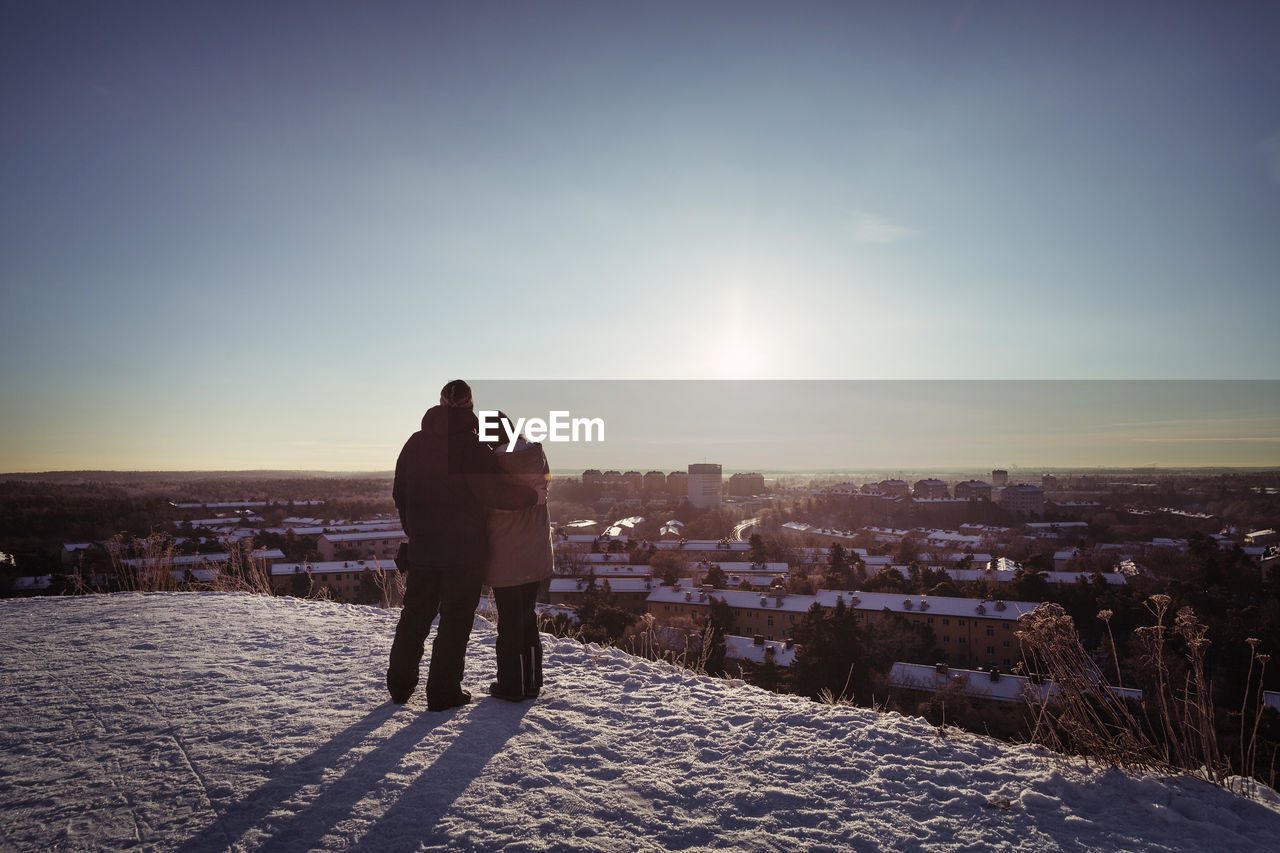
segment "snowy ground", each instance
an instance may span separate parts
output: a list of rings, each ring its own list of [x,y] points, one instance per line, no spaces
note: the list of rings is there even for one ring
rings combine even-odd
[[[1276,850],[1280,811],[1200,782],[1066,769],[1034,750],[967,736],[940,737],[921,720],[779,696],[570,641],[548,639],[545,696],[520,706],[488,698],[448,713],[428,713],[420,696],[403,708],[386,703],[382,679],[396,614],[370,608],[229,594],[125,595],[0,601],[0,699],[4,712],[0,769],[0,850],[280,850],[547,849],[630,850],[713,848],[756,850]],[[477,618],[467,684],[478,697],[494,673],[494,629]]]

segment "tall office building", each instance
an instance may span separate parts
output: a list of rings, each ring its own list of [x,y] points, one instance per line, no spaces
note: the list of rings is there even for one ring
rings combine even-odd
[[[696,463],[688,465],[688,499],[696,508],[718,507],[722,501],[723,485],[721,465],[708,463]]]

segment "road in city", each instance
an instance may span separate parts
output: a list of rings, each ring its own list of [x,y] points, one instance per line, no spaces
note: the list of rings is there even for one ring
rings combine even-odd
[[[759,517],[753,518],[744,520],[735,526],[730,537],[732,541],[746,541],[745,532],[754,526],[760,521]]]

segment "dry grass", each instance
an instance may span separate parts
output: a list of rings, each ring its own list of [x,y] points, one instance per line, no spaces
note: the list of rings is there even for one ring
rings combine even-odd
[[[384,569],[375,558],[373,572],[373,580],[380,593],[380,606],[384,609],[403,606],[406,583],[405,573],[393,567]]]
[[[228,555],[228,559],[225,565],[219,568],[212,588],[221,591],[245,592],[262,595],[273,595],[270,570],[265,561],[254,556],[252,537],[239,540],[229,537],[222,541]]]
[[[1219,745],[1211,688],[1204,674],[1207,629],[1191,608],[1182,608],[1168,625],[1170,597],[1156,594],[1146,601],[1154,623],[1135,630],[1141,654],[1154,685],[1140,700],[1126,699],[1108,683],[1107,678],[1083,647],[1071,618],[1058,604],[1044,603],[1021,619],[1018,634],[1028,672],[1044,674],[1058,689],[1051,698],[1036,690],[1026,693],[1033,715],[1031,739],[1060,753],[1107,765],[1173,774],[1186,773],[1248,795],[1256,795],[1257,732],[1261,717],[1261,675],[1270,656],[1257,654],[1254,640],[1246,702],[1248,706],[1254,660],[1260,672],[1250,736],[1246,739],[1246,725],[1242,724],[1238,764],[1234,767]],[[1110,611],[1097,614],[1106,623],[1117,677],[1119,664],[1110,630]],[[1183,675],[1174,677],[1174,661]]]
[[[143,539],[132,538],[126,541],[122,535],[117,535],[105,542],[112,569],[112,577],[108,579],[108,585],[123,591],[172,591],[179,588],[179,579],[175,577],[173,566],[175,553],[173,538],[165,534],[153,534]]]
[[[646,613],[641,616],[638,625],[626,633],[617,645],[624,650],[646,659],[664,661],[701,675],[707,675],[712,645],[705,640],[713,633],[710,619],[700,624],[692,621],[685,625],[658,626],[654,614]]]
[[[187,570],[175,567],[176,550],[173,536],[157,533],[143,538],[114,536],[105,543],[111,566],[109,573],[89,578],[76,574],[74,593],[117,591],[142,592],[166,592],[197,588],[272,595],[271,575],[266,561],[253,555],[253,539],[236,540],[229,537],[222,542],[228,556],[225,563],[212,563],[207,566],[195,567],[197,571],[211,567],[217,570],[211,582],[197,582]]]
[[[855,705],[849,686],[852,680],[854,665],[851,665],[844,685],[838,695],[833,693],[830,688],[822,688],[819,692],[817,701],[823,704],[849,706]],[[878,713],[880,709],[875,707],[874,698],[871,705]]]
[[[1247,638],[1246,642],[1250,647],[1250,661],[1242,703],[1239,766],[1249,772],[1240,774],[1240,792],[1252,796],[1258,796],[1257,768],[1258,750],[1258,731],[1265,705],[1263,694],[1263,687],[1266,666],[1270,659],[1270,654],[1259,654],[1257,650],[1260,641],[1256,638]],[[1245,721],[1249,719],[1247,709],[1251,698],[1254,702],[1254,711],[1249,740],[1245,738]],[[1274,752],[1269,774],[1270,790],[1275,791],[1276,780],[1274,763],[1275,757]],[[1256,692],[1252,681],[1255,664],[1258,668],[1258,678]]]
[[[658,625],[653,614],[642,614],[636,625],[627,629],[617,641],[604,644],[646,659],[671,663],[696,674],[707,675],[711,648],[703,639],[711,633],[711,623],[699,624],[690,619],[686,624]],[[580,625],[561,615],[542,613],[539,617],[539,628],[543,633],[587,643],[585,632]],[[493,619],[488,610],[492,605],[482,600],[480,611],[486,618]]]

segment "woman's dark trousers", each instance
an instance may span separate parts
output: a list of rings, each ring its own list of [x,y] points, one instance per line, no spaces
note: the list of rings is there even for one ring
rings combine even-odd
[[[494,587],[493,594],[498,613],[498,633],[496,647],[499,692],[509,695],[537,696],[542,686],[542,649],[535,607],[540,583],[536,581],[530,583],[507,587]]]
[[[452,705],[461,691],[466,649],[482,587],[482,567],[455,567],[437,568],[414,567],[408,571],[403,608],[393,641],[387,675],[387,685],[393,701],[406,701],[418,683],[420,662],[432,623],[438,614],[439,622],[430,660],[426,691],[429,705]]]

